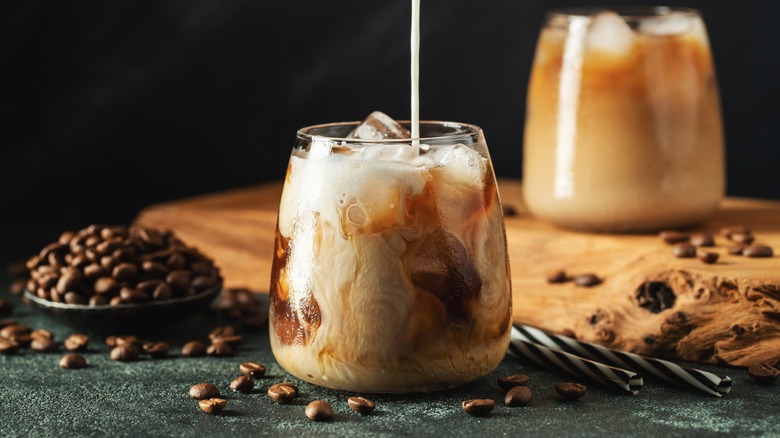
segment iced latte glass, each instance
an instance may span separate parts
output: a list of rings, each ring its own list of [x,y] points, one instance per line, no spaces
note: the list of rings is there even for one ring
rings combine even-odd
[[[303,380],[338,390],[399,393],[440,390],[478,379],[496,368],[507,351],[511,321],[510,279],[503,219],[493,171],[482,132],[477,126],[444,122],[422,122],[419,144],[406,138],[355,138],[357,123],[338,123],[301,128],[289,163],[280,204],[270,291],[270,342],[277,361],[284,369]]]
[[[704,220],[714,212],[724,192],[724,150],[719,99],[714,69],[704,24],[697,11],[677,8],[645,7],[612,11],[575,9],[552,12],[548,15],[538,42],[529,87],[524,145],[524,193],[528,207],[536,216],[568,228],[605,231],[638,231],[685,226]]]

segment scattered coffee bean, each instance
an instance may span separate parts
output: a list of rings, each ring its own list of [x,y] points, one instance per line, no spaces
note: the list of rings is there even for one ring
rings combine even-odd
[[[140,352],[138,347],[134,344],[122,344],[112,348],[110,354],[110,358],[115,361],[133,361],[138,360]]]
[[[230,356],[234,353],[231,347],[228,343],[222,342],[214,342],[207,347],[206,354],[210,356],[223,357]]]
[[[470,400],[462,401],[462,409],[470,415],[475,416],[487,416],[495,407],[495,401],[490,399],[474,399]]]
[[[278,404],[287,404],[289,403],[298,396],[298,388],[294,384],[287,382],[283,382],[281,383],[275,384],[270,387],[267,392],[268,396]]]
[[[533,392],[529,387],[525,386],[517,386],[508,390],[505,396],[504,401],[504,405],[511,407],[523,407],[528,405],[532,401],[533,397]]]
[[[64,345],[67,350],[74,352],[81,352],[85,351],[89,343],[89,338],[86,334],[76,333],[71,335],[64,341]]]
[[[727,247],[727,252],[732,255],[742,255],[744,250],[747,246],[743,244],[735,244],[737,245],[732,245]]]
[[[694,233],[690,235],[689,242],[692,245],[696,247],[712,247],[715,245],[713,236],[709,233]]]
[[[696,246],[686,243],[675,243],[672,248],[672,253],[675,257],[680,258],[692,258],[696,256]]]
[[[748,367],[748,373],[751,378],[757,382],[763,384],[768,384],[772,383],[777,380],[780,376],[780,370],[767,363],[761,363],[759,364],[754,364]]]
[[[15,353],[19,348],[19,344],[14,341],[4,338],[0,338],[0,354],[6,355]]]
[[[200,400],[199,405],[200,409],[209,414],[217,414],[221,412],[225,408],[228,403],[226,399],[218,398],[210,398],[208,399]]]
[[[190,387],[189,393],[190,397],[201,400],[205,399],[212,398],[220,397],[220,392],[218,388],[214,385],[210,383],[199,383]]]
[[[305,409],[305,413],[306,417],[313,421],[329,421],[333,418],[334,412],[331,406],[326,402],[322,400],[316,400],[309,403]]]
[[[524,386],[528,385],[529,379],[527,375],[523,374],[512,374],[508,375],[504,375],[497,378],[497,383],[502,389],[507,390],[517,386]]]
[[[108,336],[105,341],[105,343],[107,346],[112,348],[120,345],[131,344],[138,344],[139,342],[136,336],[128,335],[123,335],[119,336]]]
[[[50,340],[54,340],[54,335],[51,331],[44,329],[36,329],[36,330],[31,331],[30,336],[34,338],[44,338]]]
[[[251,393],[254,388],[254,381],[252,377],[246,375],[242,375],[233,380],[230,384],[230,388],[237,392],[246,393]]]
[[[743,250],[742,254],[747,257],[773,257],[773,251],[771,247],[764,245],[752,245],[747,247]]]
[[[81,354],[71,353],[67,354],[61,358],[59,364],[61,368],[68,369],[76,369],[85,368],[87,365],[87,361]]]
[[[50,352],[55,350],[56,346],[53,340],[49,338],[42,336],[32,337],[30,344],[30,348],[35,351],[44,352]]]
[[[0,329],[0,338],[4,338],[8,339],[14,337],[22,335],[28,335],[31,333],[31,329],[25,325],[19,324],[12,324]]]
[[[719,253],[710,252],[700,249],[698,249],[696,253],[697,258],[702,262],[706,264],[712,264],[716,263],[719,257]]]
[[[0,317],[8,316],[12,314],[14,308],[13,304],[8,301],[4,299],[0,299]]]
[[[587,386],[577,383],[572,383],[566,382],[564,383],[558,383],[554,385],[555,391],[563,398],[567,400],[576,400],[582,398],[586,394],[587,390]]]
[[[266,372],[265,366],[259,363],[251,362],[246,362],[239,365],[239,368],[242,373],[253,378],[260,378],[264,376]]]
[[[222,326],[214,328],[209,334],[209,339],[213,339],[236,335],[235,327],[227,325],[229,326]]]
[[[348,404],[351,409],[356,412],[363,415],[370,415],[374,411],[376,406],[375,402],[366,398],[358,396],[348,397]]]
[[[503,206],[502,204],[502,212],[504,217],[515,217],[519,214],[518,213],[515,207],[511,205],[504,204]]]
[[[732,241],[748,245],[754,242],[755,238],[754,237],[751,233],[734,233],[729,236],[729,237]]]
[[[570,281],[571,279],[564,270],[559,270],[551,273],[547,275],[546,279],[548,283],[553,284],[562,283]]]
[[[144,343],[143,348],[144,352],[153,358],[159,359],[167,356],[170,348],[170,344],[163,342],[153,342],[149,343]]]
[[[751,230],[743,226],[734,226],[724,227],[719,230],[719,234],[725,237],[730,238],[734,234],[739,233],[746,234],[750,234]]]
[[[602,283],[602,279],[591,273],[583,274],[574,276],[573,280],[576,285],[582,287],[593,287],[598,285]]]
[[[676,231],[667,230],[659,232],[659,237],[665,242],[671,244],[683,242],[687,241],[689,238],[688,234]]]
[[[187,357],[198,357],[202,356],[206,354],[206,345],[199,341],[190,341],[183,345],[181,352],[181,355]]]

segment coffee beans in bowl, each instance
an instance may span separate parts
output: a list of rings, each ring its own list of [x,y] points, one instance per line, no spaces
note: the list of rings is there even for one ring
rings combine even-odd
[[[46,246],[36,255],[29,258],[26,264],[30,274],[25,295],[35,306],[69,323],[99,331],[132,330],[148,330],[181,321],[207,307],[221,289],[222,281],[219,270],[211,259],[184,243],[171,232],[141,227],[91,225],[79,231],[63,233],[57,241]]]

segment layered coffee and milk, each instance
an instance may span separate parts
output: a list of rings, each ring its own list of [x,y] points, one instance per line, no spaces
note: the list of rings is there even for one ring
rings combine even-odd
[[[395,134],[371,126],[387,124],[373,116],[350,136],[368,135],[372,138],[349,138],[350,124],[325,125],[302,130],[289,164],[279,210],[271,289],[271,345],[277,361],[288,371],[301,379],[331,388],[372,392],[408,392],[441,389],[475,380],[497,367],[506,352],[511,318],[510,280],[503,221],[492,169],[482,135],[477,127],[433,122],[421,125],[422,135],[437,136],[430,141],[410,142],[404,128]]]
[[[702,20],[695,11],[659,9],[656,16],[620,16],[613,12],[602,12],[594,16],[552,12],[540,35],[529,88],[524,150],[524,192],[529,209],[538,216],[569,228],[612,231],[643,230],[681,226],[703,220],[715,211],[724,190],[723,138],[718,93],[708,41]]]

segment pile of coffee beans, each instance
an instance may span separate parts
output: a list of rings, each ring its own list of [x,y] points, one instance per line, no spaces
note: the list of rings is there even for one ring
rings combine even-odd
[[[561,284],[573,281],[576,286],[589,288],[596,286],[602,283],[604,280],[594,273],[584,273],[571,276],[564,270],[557,270],[548,274],[546,278],[547,282],[551,284]]]
[[[187,246],[169,231],[159,231],[152,228],[91,225],[79,232],[64,232],[57,241],[44,247],[39,254],[30,258],[26,264],[30,277],[26,285],[29,291],[42,299],[69,304],[109,305],[136,304],[195,295],[217,287],[222,281],[213,261],[195,249]]]
[[[673,230],[667,230],[659,232],[659,238],[664,242],[672,245],[671,254],[678,258],[697,258],[705,264],[715,264],[719,258],[719,254],[704,248],[711,248],[716,246],[716,240],[713,234],[708,232],[699,232],[689,233]],[[773,257],[773,250],[769,246],[755,243],[755,238],[751,230],[743,226],[733,226],[720,229],[718,234],[728,240],[727,253],[733,255],[742,255],[748,257]]]

